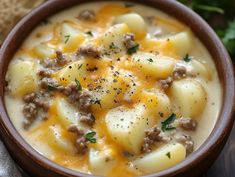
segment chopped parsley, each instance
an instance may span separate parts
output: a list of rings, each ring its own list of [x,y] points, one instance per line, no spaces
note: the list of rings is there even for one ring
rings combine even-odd
[[[170,159],[171,159],[171,153],[169,152],[165,154],[167,155],[166,156]]]
[[[152,62],[154,61],[152,60],[154,59],[150,58],[148,59],[147,60],[147,61]]]
[[[75,81],[77,88],[78,91],[82,91],[82,87],[80,83],[76,78]]]
[[[93,137],[96,135],[96,132],[92,131],[90,132],[85,134],[85,139],[90,142],[92,143],[96,143],[96,138]]]
[[[66,44],[69,40],[70,39],[70,35],[66,35],[64,36],[65,40],[64,43]]]
[[[86,34],[92,37],[93,37],[93,33],[91,31],[87,31],[89,32],[86,32]]]
[[[117,49],[118,47],[112,42],[109,47],[111,49]]]
[[[128,8],[135,6],[135,4],[127,2],[128,3],[124,3],[124,5],[127,9]]]
[[[103,107],[101,105],[101,100],[97,100],[99,99],[96,100],[92,103],[97,104],[101,107],[99,108]]]
[[[171,126],[173,125],[171,125],[176,119],[176,114],[173,113],[170,117],[165,120],[166,121],[161,122],[161,126],[162,124],[161,129],[164,131],[162,132],[173,130],[176,128]]]
[[[49,91],[53,91],[57,90],[57,87],[53,85],[49,84],[48,85],[48,89]]]
[[[78,67],[78,70],[84,65],[82,64],[81,63]]]
[[[186,56],[182,59],[186,62],[190,62],[192,59],[193,58],[188,55],[190,54],[186,54]]]
[[[135,53],[136,53],[139,48],[139,44],[136,44],[134,47],[130,48],[127,50],[127,54],[131,55]]]

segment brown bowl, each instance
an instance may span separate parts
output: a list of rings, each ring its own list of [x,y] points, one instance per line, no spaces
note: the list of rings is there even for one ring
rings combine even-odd
[[[233,66],[226,50],[221,42],[214,32],[204,20],[191,10],[175,1],[165,0],[136,0],[136,2],[151,6],[161,10],[181,21],[190,27],[196,35],[204,44],[212,55],[218,71],[221,84],[223,88],[223,105],[217,122],[211,134],[199,149],[194,152],[181,163],[171,168],[158,173],[148,175],[148,177],[170,177],[174,176],[187,177],[192,177],[201,175],[213,163],[224,146],[233,124],[233,118],[235,103],[235,87]],[[21,136],[14,127],[10,119],[7,114],[4,102],[4,90],[5,76],[9,62],[20,45],[30,32],[44,19],[60,11],[73,6],[76,5],[87,2],[86,0],[50,0],[31,12],[18,23],[10,33],[2,45],[0,56],[0,83],[1,81],[0,90],[1,97],[0,104],[0,113],[1,117],[0,122],[0,130],[2,138],[10,153],[17,163],[28,173],[35,177],[74,177],[83,176],[88,177],[92,175],[85,174],[71,170],[56,164],[41,155],[32,148]]]

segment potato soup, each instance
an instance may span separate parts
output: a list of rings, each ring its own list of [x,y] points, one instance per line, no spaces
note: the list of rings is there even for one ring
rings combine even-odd
[[[216,69],[210,54],[204,46],[188,27],[175,19],[155,9],[143,5],[120,2],[100,2],[85,4],[68,9],[43,21],[28,37],[17,51],[9,65],[6,77],[5,101],[8,113],[15,127],[28,143],[38,152],[52,161],[65,167],[85,173],[102,176],[121,177],[137,176],[158,172],[171,167],[181,162],[201,145],[210,134],[214,126],[221,108],[221,87]]]

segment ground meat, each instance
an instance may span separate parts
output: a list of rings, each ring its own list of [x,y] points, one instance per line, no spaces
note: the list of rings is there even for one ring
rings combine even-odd
[[[183,134],[179,135],[178,134],[175,138],[177,142],[178,140],[178,142],[183,144],[185,146],[187,155],[191,154],[193,152],[194,148],[194,143],[192,139],[189,135]]]
[[[89,113],[90,114],[82,115],[81,116],[79,119],[80,121],[81,122],[90,126],[91,126],[95,123],[95,119],[93,115]]]
[[[185,117],[183,117],[178,120],[179,126],[185,130],[195,131],[197,127],[197,122],[191,118]]]
[[[95,12],[92,10],[84,10],[80,12],[78,16],[79,21],[80,20],[89,21],[94,21],[96,16]]]
[[[23,123],[23,127],[27,130],[36,119],[40,118],[43,120],[47,118],[47,114],[46,114],[49,109],[49,102],[45,100],[45,95],[44,95],[41,93],[28,93],[30,94],[26,94],[23,98],[23,100],[25,104],[23,107],[23,113],[25,118]],[[40,116],[38,115],[39,113],[40,111]],[[48,98],[47,96],[46,98]]]
[[[146,152],[150,152],[152,149],[152,145],[156,142],[161,140],[161,137],[159,136],[161,132],[161,130],[156,126],[146,131],[145,134],[146,135],[144,139],[144,142],[141,148],[141,152],[146,153]]]
[[[57,55],[56,61],[58,65],[63,66],[67,64],[68,62],[63,54],[60,50],[57,50],[56,53],[56,57]]]
[[[186,77],[187,76],[186,73],[187,71],[185,67],[183,66],[176,66],[174,69],[173,74],[173,78],[174,80],[178,80]]]
[[[42,78],[46,77],[50,77],[53,72],[54,71],[48,68],[44,68],[42,69],[38,72],[38,75]]]
[[[78,55],[80,55],[88,57],[96,58],[100,58],[101,53],[99,49],[93,45],[91,44],[89,44],[85,46],[81,46],[78,51]]]
[[[65,87],[59,86],[58,89],[59,90],[65,94],[68,98],[68,101],[72,104],[79,108],[80,111],[83,112],[87,113],[90,112],[90,108],[92,103],[91,96],[91,95],[90,91],[86,90],[79,91],[76,84],[70,84],[69,86]]]
[[[135,37],[133,33],[129,33],[124,35],[124,40],[123,41],[126,48],[129,49],[134,47],[138,44],[135,42]]]
[[[79,129],[76,125],[71,125],[68,129],[69,132],[75,133],[77,137],[75,145],[77,150],[79,154],[85,154],[87,150],[88,146],[87,148],[87,141],[84,136],[84,134],[85,134],[83,130]]]
[[[39,84],[42,89],[51,91],[57,89],[58,85],[58,83],[55,79],[46,77],[44,78],[40,81],[40,84]]]
[[[170,87],[173,81],[172,77],[168,77],[168,78],[164,80],[160,80],[158,81],[162,89],[166,90],[167,89]]]

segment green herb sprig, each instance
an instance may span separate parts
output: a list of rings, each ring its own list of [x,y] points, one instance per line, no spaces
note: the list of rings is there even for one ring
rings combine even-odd
[[[173,113],[170,117],[168,117],[165,121],[161,122],[161,128],[163,132],[172,130],[176,129],[176,128],[172,126],[172,124],[176,119],[176,114]]]

